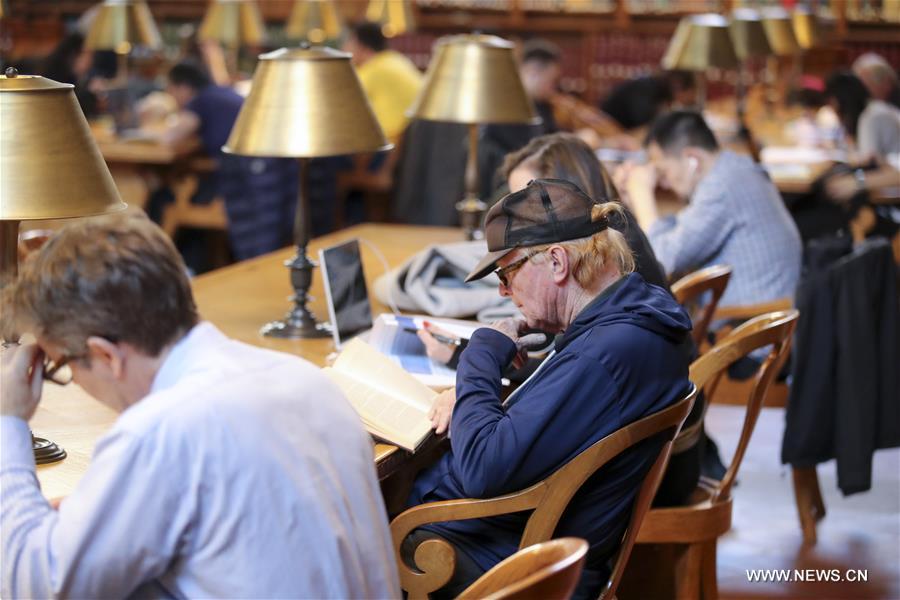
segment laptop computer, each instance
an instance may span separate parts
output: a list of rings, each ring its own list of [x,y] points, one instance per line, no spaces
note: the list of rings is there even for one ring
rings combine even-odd
[[[381,352],[389,356],[406,370],[428,385],[441,387],[453,385],[455,381],[455,371],[431,360],[414,330],[423,327],[422,322],[428,319],[462,337],[469,337],[478,325],[461,322],[436,320],[431,317],[385,314],[373,319],[360,252],[359,241],[354,239],[320,250],[319,257],[333,339],[338,352],[351,338],[358,336]]]

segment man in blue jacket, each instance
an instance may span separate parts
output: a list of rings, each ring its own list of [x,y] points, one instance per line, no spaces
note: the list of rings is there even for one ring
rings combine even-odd
[[[506,196],[489,210],[484,225],[489,252],[467,279],[472,281],[493,272],[500,278],[500,295],[512,297],[525,319],[505,319],[476,331],[459,360],[456,393],[443,396],[434,411],[436,422],[450,415],[451,451],[416,480],[409,504],[470,497],[491,497],[522,489],[544,479],[599,439],[684,397],[689,389],[687,334],[691,327],[689,317],[665,290],[651,285],[633,272],[634,261],[623,235],[609,224],[623,221],[618,203],[597,204],[568,181],[546,179],[532,181],[524,189]],[[586,538],[592,546],[577,595],[596,597],[609,575],[608,561],[618,547],[637,491],[660,446],[654,442],[641,444],[617,457],[588,480],[572,500],[557,529],[556,536],[571,535]],[[409,564],[416,545],[436,536],[449,541],[458,550],[455,576],[436,596],[454,596],[482,573],[517,550],[528,513],[435,524],[417,530],[405,540],[403,555]],[[503,404],[501,400],[501,372],[524,352],[528,329],[562,334],[549,357]]]

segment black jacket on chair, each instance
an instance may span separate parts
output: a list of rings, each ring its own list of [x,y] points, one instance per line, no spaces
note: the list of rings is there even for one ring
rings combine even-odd
[[[871,488],[872,455],[876,449],[900,446],[900,325],[900,301],[897,289],[897,271],[890,244],[882,240],[871,240],[849,253],[832,261],[833,251],[811,243],[808,249],[806,273],[797,291],[796,305],[802,314],[795,335],[791,390],[786,415],[786,426],[782,449],[782,461],[801,468],[837,458],[838,484],[845,496]]]

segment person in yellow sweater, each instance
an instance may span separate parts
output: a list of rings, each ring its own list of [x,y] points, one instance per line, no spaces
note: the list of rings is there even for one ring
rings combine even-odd
[[[421,88],[423,76],[410,59],[398,52],[388,49],[386,40],[378,23],[362,22],[353,27],[342,49],[352,53],[352,61],[375,114],[386,136],[393,142],[397,143],[409,120],[405,113],[412,104]]]

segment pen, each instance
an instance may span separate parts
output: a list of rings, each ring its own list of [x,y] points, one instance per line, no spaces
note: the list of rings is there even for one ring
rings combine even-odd
[[[445,344],[457,346],[461,344],[461,340],[458,338],[452,338],[442,335],[430,332],[429,333],[439,342]],[[419,330],[417,328],[407,327],[402,327],[405,332],[415,333]]]

